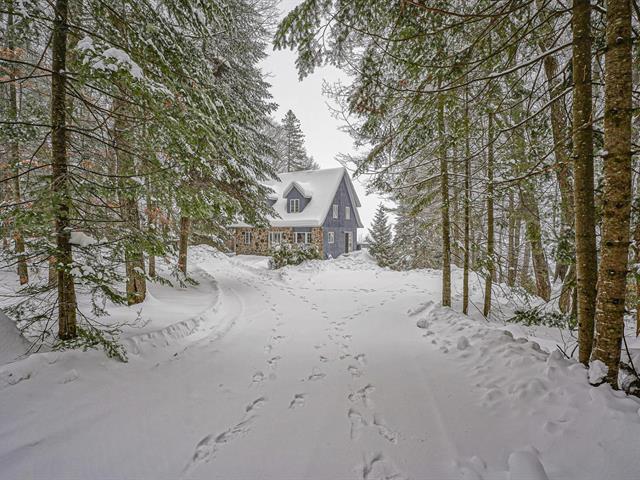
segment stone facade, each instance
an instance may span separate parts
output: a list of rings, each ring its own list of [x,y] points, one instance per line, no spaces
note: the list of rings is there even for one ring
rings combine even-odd
[[[282,242],[293,244],[295,239],[294,236],[294,228],[290,227],[276,227],[264,228],[242,227],[233,228],[233,240],[235,244],[233,250],[237,254],[264,255],[268,255],[270,250],[269,243],[269,232],[282,232]],[[311,231],[311,242],[318,248],[321,255],[323,255],[323,227],[315,227],[304,230]],[[251,244],[245,244],[244,239],[244,232],[252,232]],[[300,229],[295,230],[300,231]]]

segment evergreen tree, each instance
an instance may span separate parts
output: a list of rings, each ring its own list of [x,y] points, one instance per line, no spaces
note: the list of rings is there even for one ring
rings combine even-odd
[[[280,150],[282,151],[281,160],[283,171],[289,172],[303,170],[317,169],[318,167],[313,160],[307,153],[304,143],[304,135],[301,128],[301,123],[292,110],[288,110],[282,120],[282,135],[281,140],[282,142]]]
[[[391,226],[388,223],[388,218],[386,210],[384,206],[380,204],[377,210],[371,227],[369,233],[371,240],[370,253],[376,260],[379,266],[386,267],[393,265],[395,259],[393,242]]]

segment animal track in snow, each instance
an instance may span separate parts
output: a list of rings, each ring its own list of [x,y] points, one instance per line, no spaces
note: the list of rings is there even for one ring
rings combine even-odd
[[[374,414],[373,425],[377,428],[380,435],[390,442],[396,444],[398,440],[398,434],[390,429],[377,414]]]
[[[221,446],[230,442],[238,436],[248,432],[255,416],[245,417],[237,424],[221,433],[215,437],[211,434],[207,435],[198,442],[191,459],[183,471],[182,478],[190,478],[195,468],[214,457],[216,452]],[[262,402],[265,401],[261,396],[261,399],[256,399]],[[254,404],[249,404],[248,408]],[[251,409],[246,412],[252,411],[253,407]]]
[[[255,383],[260,383],[260,382],[264,381],[265,377],[263,373],[264,372],[259,371],[257,372],[255,372],[252,377],[252,382]]]
[[[261,407],[267,401],[266,397],[259,397],[245,407],[245,412],[248,413]]]
[[[365,457],[363,460],[361,475],[362,480],[406,480],[406,477],[400,473],[394,465],[385,459],[382,453],[375,453],[369,460]]]
[[[352,365],[350,365],[347,370],[351,375],[355,377],[359,377],[362,375],[362,371],[356,367]]]
[[[277,355],[267,360],[267,364],[272,368],[276,368],[279,360],[281,359],[281,356],[277,356]]]
[[[294,409],[300,407],[304,405],[305,401],[306,394],[302,393],[297,393],[299,394],[295,394],[289,405],[289,409]]]
[[[322,379],[326,377],[326,374],[321,372],[315,372],[317,373],[313,373],[307,377],[307,380],[312,381],[317,381]]]
[[[364,353],[359,353],[361,354],[358,354],[353,358],[357,361],[362,365],[365,365],[366,363],[366,357]]]
[[[353,403],[360,401],[364,404],[364,406],[369,408],[373,406],[373,402],[370,397],[371,393],[376,389],[372,384],[367,384],[367,385],[353,393],[349,394],[348,399]]]
[[[360,438],[362,428],[366,426],[366,421],[358,411],[353,408],[350,408],[347,415],[350,422],[350,437],[352,440],[356,440]]]
[[[326,363],[328,360],[328,358],[322,355],[321,354],[319,358],[321,362]]]

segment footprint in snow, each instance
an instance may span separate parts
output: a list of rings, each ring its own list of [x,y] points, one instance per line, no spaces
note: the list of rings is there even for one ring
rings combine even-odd
[[[294,394],[294,396],[289,405],[289,409],[294,409],[300,407],[301,407],[305,404],[305,400],[306,394],[302,393],[298,393],[300,394]]]
[[[362,480],[374,480],[378,479],[391,480],[407,480],[407,477],[402,474],[393,464],[384,457],[382,453],[374,453],[369,460],[365,455],[363,459],[363,463],[360,467],[360,471]]]
[[[356,440],[360,438],[362,429],[366,426],[366,421],[358,411],[352,408],[350,408],[347,414],[348,418],[350,422],[350,437],[352,440]]]
[[[276,368],[279,360],[281,359],[281,356],[275,356],[267,360],[267,364],[272,368]]]
[[[249,413],[263,406],[266,401],[266,397],[259,397],[252,402],[246,406],[245,411],[247,413]]]
[[[353,358],[357,361],[362,365],[365,365],[366,363],[366,357],[364,353],[359,353],[361,354],[358,354]]]
[[[356,403],[361,401],[365,407],[369,408],[373,406],[373,402],[370,397],[375,389],[374,385],[368,384],[360,389],[348,395],[348,400],[352,403]]]
[[[351,375],[355,377],[359,377],[362,375],[362,371],[356,367],[352,365],[350,365],[347,370]]]
[[[252,377],[252,382],[255,383],[259,383],[265,380],[265,375],[260,371],[257,372],[255,372]]]
[[[378,429],[378,433],[384,438],[388,441],[395,444],[398,442],[398,436],[397,432],[392,431],[377,414],[374,414],[373,425]]]
[[[326,377],[326,374],[324,373],[318,372],[312,374],[307,377],[307,380],[312,381],[317,381],[322,379]]]

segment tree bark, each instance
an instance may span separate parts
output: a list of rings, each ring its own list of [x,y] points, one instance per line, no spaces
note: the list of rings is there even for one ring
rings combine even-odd
[[[179,251],[178,263],[178,267],[186,276],[187,272],[187,263],[188,247],[191,223],[191,219],[185,216],[181,216],[180,223]]]
[[[118,197],[120,213],[125,229],[129,233],[125,242],[124,252],[125,258],[126,289],[127,303],[131,305],[143,302],[146,296],[146,289],[145,266],[143,250],[136,238],[140,231],[140,218],[138,202],[136,191],[136,184],[130,180],[129,176],[135,172],[134,160],[129,152],[131,135],[130,126],[126,119],[127,115],[127,108],[121,100],[114,100],[113,109],[114,119],[113,136],[116,161],[116,169],[118,177]]]
[[[607,5],[606,25],[604,146],[605,150],[603,172],[604,178],[601,251],[601,259],[598,272],[598,285],[595,320],[596,328],[592,360],[599,360],[608,367],[606,381],[614,388],[618,387],[618,372],[621,350],[621,342],[624,331],[624,315],[630,227],[631,187],[631,155],[632,69],[631,9],[629,0],[608,0]]]
[[[493,277],[495,273],[494,252],[494,205],[493,164],[494,160],[493,143],[493,113],[490,112],[488,122],[488,143],[487,166],[487,255],[487,273],[485,281],[485,289],[483,315],[488,318],[491,308],[491,298]]]
[[[442,249],[443,253],[442,266],[443,270],[442,289],[442,306],[451,306],[451,269],[450,265],[451,261],[450,257],[451,253],[450,230],[449,203],[449,190],[448,167],[446,137],[445,139],[444,97],[440,97],[439,102],[437,120],[439,136],[440,176],[442,231]]]
[[[465,92],[464,129],[465,127],[465,161],[464,166],[465,170],[464,175],[464,248],[463,271],[463,303],[462,308],[463,314],[468,315],[469,293],[469,274],[470,252],[470,229],[471,189],[470,183],[471,171],[469,120],[468,87]]]
[[[19,223],[14,219],[13,235],[15,247],[14,251],[17,259],[17,272],[20,284],[23,285],[29,282],[27,261],[25,255],[25,245],[23,235]],[[18,141],[15,137],[11,139],[9,147],[10,165],[14,175],[13,184],[13,200],[16,206],[15,208],[20,208],[21,198],[20,171],[20,146]],[[8,115],[9,119],[15,123],[18,121],[18,104],[16,82],[16,68],[12,66],[9,70],[9,98]],[[7,46],[11,54],[15,53],[16,46],[14,42],[12,28],[14,24],[13,7],[13,2],[9,2],[7,20],[8,39]]]
[[[58,267],[57,266],[58,278],[57,284],[58,296],[58,336],[62,341],[77,337],[76,307],[77,309],[74,280],[70,272],[73,265],[72,245],[69,243],[71,226],[69,218],[72,202],[69,190],[69,182],[67,166],[66,135],[66,72],[67,36],[68,26],[67,22],[68,10],[67,0],[56,0],[52,37],[52,78],[51,113],[52,183]]]
[[[587,366],[590,358],[593,344],[597,273],[597,263],[594,194],[593,133],[592,129],[591,26],[590,22],[591,12],[590,0],[574,0],[572,21],[573,35],[573,73],[574,85],[573,118],[574,131],[573,136],[573,160],[575,180],[574,202],[575,206],[575,236],[576,254],[575,269],[576,281],[579,361]]]
[[[508,235],[507,270],[507,283],[509,287],[515,287],[518,269],[518,247],[520,240],[520,217],[516,208],[513,192],[509,192],[509,218]]]
[[[538,204],[528,185],[524,185],[520,190],[520,201],[524,208],[527,237],[531,245],[531,255],[533,262],[533,267],[536,283],[536,294],[546,301],[550,301],[551,291],[551,287],[549,281],[549,272],[542,241],[541,234],[540,214]]]

